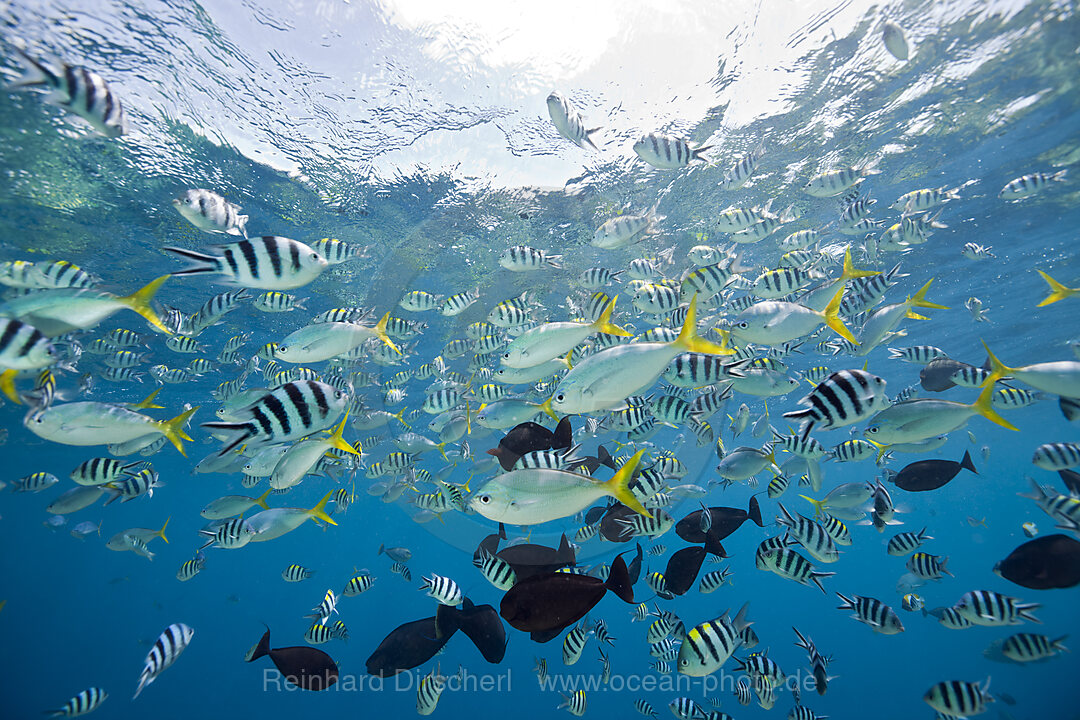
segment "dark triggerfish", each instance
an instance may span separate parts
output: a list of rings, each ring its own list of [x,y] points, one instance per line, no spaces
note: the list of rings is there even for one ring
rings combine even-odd
[[[538,424],[531,422],[522,423],[514,427],[501,439],[497,448],[486,450],[487,454],[493,455],[498,459],[503,470],[510,471],[520,457],[530,452],[572,447],[572,429],[569,416],[561,419],[553,432]]]
[[[338,679],[338,666],[326,652],[313,647],[299,646],[270,649],[270,631],[268,627],[259,642],[246,654],[245,661],[250,662],[268,655],[287,682],[302,689],[315,691],[324,690],[335,684]]]
[[[924,460],[909,464],[890,479],[898,488],[912,492],[921,492],[934,490],[942,487],[956,477],[961,469],[967,469],[974,473],[978,474],[968,451],[959,462],[940,459]]]
[[[1069,588],[1080,584],[1080,541],[1062,534],[1055,534],[1037,538],[1024,543],[1016,548],[1004,559],[995,565],[994,572],[1005,579],[1027,588],[1037,589]]]

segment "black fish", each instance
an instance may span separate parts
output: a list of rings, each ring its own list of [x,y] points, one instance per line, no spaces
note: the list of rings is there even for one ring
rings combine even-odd
[[[979,474],[972,462],[969,452],[965,452],[963,459],[959,462],[948,460],[936,459],[924,460],[909,464],[889,479],[899,488],[911,492],[921,492],[935,490],[947,484],[963,469],[967,469],[974,473]]]
[[[487,604],[476,607],[469,598],[464,598],[461,610],[447,617],[451,622],[469,638],[489,663],[497,664],[503,660],[508,642],[507,634],[498,613],[493,606]]]
[[[583,520],[585,525],[589,525],[590,526],[600,521],[604,515],[611,506],[611,502],[602,506],[597,506],[589,509],[585,514]]]
[[[1064,418],[1070,422],[1080,419],[1080,399],[1067,397],[1063,396],[1059,396],[1059,408]]]
[[[554,573],[534,576],[518,582],[503,596],[499,613],[513,627],[521,631],[533,633],[533,639],[541,643],[556,637],[560,631],[581,619],[611,590],[625,602],[634,604],[633,592],[625,562],[620,554],[614,561],[606,582],[592,576],[567,573]]]
[[[956,386],[950,379],[956,372],[965,369],[977,369],[973,365],[949,358],[937,358],[926,365],[920,372],[920,383],[924,390],[935,392],[941,392]],[[982,369],[990,370],[989,359],[988,358]]]
[[[402,624],[393,630],[380,644],[367,660],[366,665],[369,674],[384,677],[389,677],[423,664],[441,650],[458,629],[457,610],[448,606],[440,605],[435,616]]]
[[[572,446],[572,429],[569,416],[560,420],[554,432],[548,430],[539,424],[531,422],[522,423],[514,427],[501,439],[497,448],[487,450],[487,454],[493,455],[498,459],[503,470],[509,471],[521,456],[534,451],[568,448]]]
[[[629,542],[634,537],[632,528],[627,524],[620,521],[629,519],[638,513],[618,501],[609,506],[600,523],[600,534],[605,540],[616,543]]]
[[[1080,474],[1075,471],[1067,469],[1063,469],[1058,471],[1061,478],[1070,494],[1076,496],[1080,496]]]
[[[302,689],[316,691],[323,690],[338,682],[338,667],[331,657],[323,651],[310,646],[299,646],[270,649],[270,632],[268,628],[257,645],[250,651],[245,659],[250,662],[267,655],[289,683]]]
[[[545,575],[575,564],[576,560],[575,554],[564,533],[558,549],[534,544],[521,544],[508,546],[497,553],[497,557],[509,563],[514,570],[519,582],[537,575]]]
[[[576,470],[582,467],[586,468],[590,475],[596,472],[599,467],[605,466],[617,471],[618,467],[613,457],[603,446],[598,446],[597,456],[584,456],[577,462],[569,467],[570,470]]]
[[[637,542],[636,547],[636,557],[628,564],[628,574],[631,585],[636,584],[639,578],[643,559],[643,550],[641,544]]]
[[[473,556],[474,566],[484,552],[491,555],[497,554],[499,548],[500,542],[507,539],[504,525],[500,521],[498,533],[492,534],[485,537],[479,544]]]
[[[717,532],[714,528],[710,528],[709,532],[706,533],[704,547],[705,552],[722,558],[727,558],[729,556],[721,543]]]
[[[760,527],[763,527],[759,503],[756,496],[751,496],[748,506],[748,510],[726,507],[713,507],[707,508],[712,518],[709,534],[713,542],[717,543],[735,532],[748,518]],[[680,538],[691,543],[702,543],[707,541],[706,534],[701,529],[701,517],[704,510],[696,510],[679,521],[675,527],[676,532]]]
[[[1080,541],[1062,534],[1055,534],[1037,538],[1024,543],[1012,551],[1006,558],[995,565],[993,571],[1007,580],[1030,589],[1070,588],[1080,584]]]
[[[706,548],[694,546],[682,549],[674,553],[668,561],[664,574],[668,591],[676,595],[683,595],[693,586],[706,555]]]

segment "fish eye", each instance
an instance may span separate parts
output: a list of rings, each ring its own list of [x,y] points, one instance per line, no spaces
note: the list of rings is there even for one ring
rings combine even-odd
[[[565,395],[564,394],[560,394],[556,396],[556,401],[561,402],[565,399]]]
[[[867,427],[866,432],[871,434],[875,434],[878,432],[878,428],[876,426],[874,427]]]
[[[507,359],[510,357],[510,353],[509,352],[505,352],[502,357],[505,359]]]
[[[744,321],[737,323],[736,326],[737,327],[741,329],[747,329],[749,326],[748,322]]]
[[[478,497],[479,502],[486,505],[490,503],[491,499],[490,495],[485,494]]]

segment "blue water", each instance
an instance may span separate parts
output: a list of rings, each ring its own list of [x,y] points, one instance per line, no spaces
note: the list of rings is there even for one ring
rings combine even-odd
[[[328,236],[371,247],[370,257],[332,268],[297,293],[308,309],[272,316],[245,306],[199,337],[215,348],[241,330],[253,333],[244,357],[332,307],[358,305],[430,323],[402,366],[363,366],[382,379],[429,361],[497,302],[532,288],[552,320],[563,320],[576,271],[594,264],[620,270],[633,258],[675,248],[667,276],[678,278],[695,243],[728,244],[713,228],[717,212],[731,205],[791,206],[801,217],[743,254],[746,264],[775,265],[778,239],[795,229],[825,227],[838,213],[836,203],[799,192],[813,173],[875,158],[880,171],[861,186],[878,200],[873,217],[896,223],[888,204],[909,189],[964,186],[940,217],[949,226],[909,253],[868,256],[855,236],[856,265],[884,270],[899,262],[906,276],[885,298],[896,303],[934,277],[930,299],[951,307],[902,324],[908,334],[859,358],[794,354],[790,369],[869,367],[896,391],[918,381],[918,366],[888,360],[886,346],[937,345],[955,358],[981,365],[983,339],[1009,365],[1074,358],[1066,343],[1080,335],[1076,297],[1036,309],[1047,290],[1036,269],[1077,286],[1078,175],[1018,204],[997,199],[999,189],[1020,174],[1064,168],[1080,159],[1080,97],[1074,88],[1079,21],[1074,3],[842,3],[809,9],[766,3],[734,13],[711,79],[690,93],[708,109],[671,109],[660,67],[623,77],[602,61],[561,87],[601,126],[601,153],[587,154],[556,136],[542,100],[553,87],[526,64],[468,69],[490,38],[466,35],[434,55],[421,49],[434,27],[405,28],[381,6],[117,3],[24,3],[1,7],[4,70],[18,73],[11,42],[24,37],[35,54],[93,67],[121,93],[134,130],[119,141],[104,140],[33,92],[0,92],[0,260],[69,260],[102,278],[102,288],[125,294],[181,264],[158,251],[165,244],[201,248],[217,241],[184,222],[169,202],[187,187],[209,187],[244,207],[251,231],[311,242]],[[646,698],[662,717],[674,697],[719,698],[735,718],[782,717],[794,706],[789,692],[779,692],[775,709],[740,707],[731,692],[732,661],[706,685],[651,671],[642,623],[630,623],[631,607],[608,595],[589,617],[605,619],[616,642],[610,686],[591,686],[600,670],[595,637],[576,666],[562,667],[560,639],[540,646],[513,629],[504,662],[489,666],[463,636],[423,667],[380,684],[365,673],[364,661],[392,627],[433,614],[435,603],[416,588],[432,572],[455,578],[476,602],[498,605],[501,595],[471,565],[472,549],[495,525],[460,512],[420,525],[405,500],[385,505],[356,473],[357,500],[334,528],[308,524],[277,540],[232,551],[209,549],[206,569],[184,584],[174,574],[199,545],[200,508],[221,494],[246,494],[239,476],[190,472],[215,444],[197,425],[213,414],[212,388],[241,370],[227,367],[183,386],[166,385],[157,398],[170,417],[185,403],[201,405],[186,459],[169,446],[150,459],[166,484],[153,497],[75,512],[59,529],[46,526],[45,505],[70,486],[70,469],[105,450],[45,442],[24,429],[22,407],[0,406],[6,483],[41,470],[62,478],[45,493],[0,495],[0,648],[0,715],[31,718],[95,684],[111,694],[95,717],[295,717],[300,714],[395,716],[415,713],[415,680],[438,663],[446,675],[463,666],[477,685],[444,694],[435,713],[443,717],[558,717],[559,691],[587,688],[588,716],[636,716],[632,701]],[[882,534],[860,525],[821,593],[754,568],[754,547],[776,529],[746,525],[724,543],[731,558],[702,571],[731,567],[735,583],[709,596],[694,591],[664,604],[691,625],[748,602],[760,644],[790,677],[809,673],[804,652],[793,646],[795,625],[832,658],[827,695],[803,690],[803,702],[821,716],[934,717],[920,697],[936,681],[992,679],[991,693],[1012,696],[989,710],[1015,719],[1076,717],[1076,659],[1068,654],[1031,668],[993,663],[982,656],[990,642],[1019,631],[1077,635],[1076,590],[1028,591],[992,574],[992,565],[1025,540],[1020,525],[1033,520],[1046,535],[1054,524],[1028,499],[1026,476],[1059,482],[1029,462],[1035,446],[1078,438],[1049,398],[1008,415],[1018,433],[975,418],[931,456],[957,460],[969,449],[978,468],[932,494],[893,493],[903,524]],[[905,560],[884,553],[892,533],[926,527],[935,539],[923,550],[948,557],[952,577],[919,588],[929,608],[953,604],[968,590],[989,589],[1040,604],[1041,626],[947,630],[932,619],[901,611],[895,587]],[[245,665],[243,655],[269,625],[274,647],[303,644],[306,614],[328,588],[340,589],[356,567],[372,570],[375,588],[338,606],[351,638],[323,645],[342,669],[338,688],[321,694],[285,690],[266,659]],[[677,171],[651,170],[628,149],[641,133],[664,129],[711,146],[712,163]],[[587,245],[597,225],[623,210],[642,212],[655,205],[663,219],[657,236],[627,250],[604,252]],[[177,621],[196,629],[191,646],[132,704],[145,653],[162,630]],[[836,609],[836,592],[878,597],[899,611],[907,631],[883,637]],[[478,286],[482,299],[459,319],[396,310],[397,300],[410,289],[449,294]],[[676,451],[701,486],[716,478],[712,448],[697,448],[689,431],[663,429],[650,442]],[[511,275],[497,259],[513,243],[567,255],[565,271]],[[157,301],[191,312],[224,287],[203,276],[169,280]],[[168,517],[168,544],[153,540],[154,561],[104,548],[105,540],[128,527],[160,527]],[[133,314],[123,312],[77,338],[85,344],[118,326],[146,333],[154,364],[183,365]],[[716,186],[729,166],[763,141],[766,150],[750,185],[732,193]],[[883,16],[902,24],[915,48],[907,64],[887,56],[877,28]],[[154,387],[95,381],[86,400],[137,402]],[[825,463],[825,487],[875,478],[873,465]],[[274,505],[310,507],[334,484],[311,477]],[[708,503],[741,507],[769,481],[763,472],[758,488],[709,486]],[[412,583],[390,572],[382,544],[411,548]],[[581,546],[579,563],[590,568],[626,549],[591,540]],[[580,526],[571,520],[536,527],[530,541],[551,543]],[[501,435],[475,427],[468,441],[477,460]],[[767,402],[775,426],[803,394],[798,391]],[[313,579],[289,585],[279,575],[292,562],[317,570]],[[728,21],[700,6],[686,36]],[[612,41],[631,51],[650,39],[640,24]],[[620,319],[645,329],[623,280]],[[78,541],[68,531],[81,520],[102,521],[101,535]],[[996,257],[975,263],[959,254],[968,241],[991,247]],[[542,689],[532,672],[535,657],[546,657],[553,685]],[[419,409],[428,382],[411,381],[405,408]],[[685,544],[669,531],[666,556],[645,559],[652,571]],[[737,394],[726,412],[746,401],[755,418],[765,410],[762,399]],[[717,415],[727,448],[761,443],[747,434],[736,440]],[[975,323],[963,303],[979,297],[989,322]],[[679,55],[679,33],[656,38],[668,57]],[[846,429],[815,433],[827,447],[849,438]],[[105,367],[87,353],[70,379]],[[808,514],[810,510],[793,484],[784,505]],[[970,403],[975,392],[957,387],[942,396]],[[359,389],[370,407],[380,407],[379,388]],[[419,464],[434,473],[446,463],[427,453]],[[449,480],[469,480],[470,461],[462,461]],[[689,501],[668,510],[676,519],[698,507]],[[760,496],[767,520],[777,513],[775,501]],[[929,456],[898,455],[891,468]],[[641,23],[648,11],[635,6],[626,12]],[[395,449],[385,440],[368,460]],[[379,432],[348,430],[349,441]]]

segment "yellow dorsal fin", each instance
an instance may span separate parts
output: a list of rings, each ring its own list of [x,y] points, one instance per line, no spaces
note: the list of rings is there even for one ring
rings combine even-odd
[[[1080,293],[1080,288],[1070,288],[1053,279],[1049,274],[1039,270],[1038,272],[1050,287],[1051,293],[1042,301],[1036,307],[1042,307],[1059,301],[1074,294]]]

